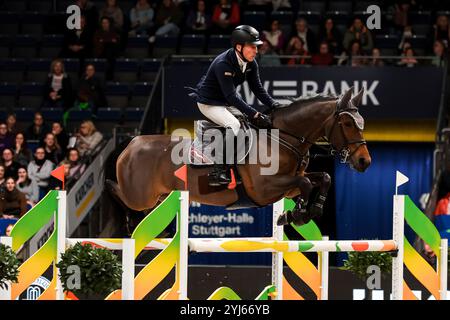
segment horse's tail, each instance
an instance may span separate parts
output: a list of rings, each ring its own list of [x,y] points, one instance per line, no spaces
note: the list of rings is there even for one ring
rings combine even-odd
[[[121,225],[127,228],[121,231],[130,234],[129,229],[129,217],[134,211],[127,207],[123,200],[123,195],[117,182],[116,167],[117,160],[121,153],[126,148],[133,138],[134,137],[128,137],[118,145],[110,154],[105,161],[103,166],[104,186],[105,205],[108,209],[111,216],[115,219],[119,220]]]

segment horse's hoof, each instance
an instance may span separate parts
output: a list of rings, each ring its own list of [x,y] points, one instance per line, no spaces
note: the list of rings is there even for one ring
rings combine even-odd
[[[318,203],[315,203],[310,207],[309,212],[311,217],[314,218],[320,218],[323,214],[323,207],[322,205]]]
[[[289,224],[288,217],[288,212],[285,212],[281,214],[280,215],[277,220],[277,226],[282,226],[287,225]]]
[[[297,226],[301,226],[308,223],[311,219],[311,217],[309,213],[306,209],[307,208],[302,208],[299,210],[295,210],[292,214],[293,220],[292,222]]]

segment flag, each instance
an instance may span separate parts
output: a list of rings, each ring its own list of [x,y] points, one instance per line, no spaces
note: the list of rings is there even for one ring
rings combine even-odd
[[[397,169],[396,174],[396,187],[398,187],[409,181],[409,178],[399,171]]]
[[[61,181],[62,181],[62,190],[64,190],[64,183],[65,179],[64,172],[64,165],[61,166],[55,169],[51,172],[51,176],[52,176]]]
[[[174,172],[174,175],[181,180],[184,181],[185,189],[186,191],[187,189],[187,165],[184,165],[178,169]]]

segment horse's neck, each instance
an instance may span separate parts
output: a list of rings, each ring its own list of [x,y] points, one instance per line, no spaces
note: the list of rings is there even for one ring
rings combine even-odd
[[[273,126],[298,138],[304,137],[309,141],[314,142],[326,133],[325,127],[328,125],[328,121],[334,113],[335,107],[335,101],[328,101],[314,102],[300,107],[294,102],[292,105],[282,109],[276,110],[273,115]]]

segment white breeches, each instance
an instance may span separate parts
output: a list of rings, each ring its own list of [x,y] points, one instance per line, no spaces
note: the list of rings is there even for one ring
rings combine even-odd
[[[206,105],[201,103],[197,103],[199,109],[203,115],[215,123],[226,128],[231,128],[235,136],[237,136],[240,128],[240,121],[235,117],[243,114],[235,107],[229,106],[231,107],[221,106],[216,106]]]

